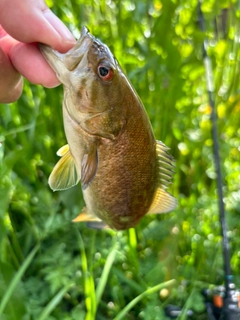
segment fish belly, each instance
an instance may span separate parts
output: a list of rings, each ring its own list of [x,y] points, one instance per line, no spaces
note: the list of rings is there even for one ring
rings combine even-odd
[[[89,212],[91,212],[107,223],[111,227],[120,230],[126,229],[135,226],[148,210],[151,204],[153,198],[156,182],[156,169],[157,165],[156,156],[156,147],[154,138],[152,134],[148,132],[140,135],[138,131],[137,140],[126,134],[122,134],[120,138],[117,142],[104,142],[98,146],[98,169],[95,177],[87,189],[83,192],[85,201]]]

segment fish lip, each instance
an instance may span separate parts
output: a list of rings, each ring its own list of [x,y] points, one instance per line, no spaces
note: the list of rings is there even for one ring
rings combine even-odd
[[[40,51],[48,63],[56,73],[57,75],[58,71],[59,65],[63,63],[63,54],[62,54],[55,50],[51,47],[47,45],[42,43],[38,43],[38,47]]]
[[[81,30],[81,33],[80,38],[84,38],[86,35],[90,33],[89,29],[85,26],[83,26]]]
[[[55,50],[49,46],[41,43],[37,43],[39,48],[44,57],[52,68],[53,68],[56,73],[60,72],[59,69],[60,65],[62,66],[61,69],[64,69],[63,64],[68,71],[73,71],[81,61],[84,55],[88,50],[94,40],[94,38],[90,33],[89,29],[84,25],[81,30],[81,33],[79,38],[75,45],[66,53],[61,53]]]
[[[92,39],[94,38],[91,34],[89,30],[86,26],[81,27],[80,36],[73,48],[68,51],[68,52],[72,52],[70,51],[75,50],[81,47],[83,43],[86,38],[90,38]]]
[[[73,71],[78,66],[85,54],[87,54],[87,53],[95,38],[92,36],[89,30],[86,26],[82,26],[80,37],[74,47],[67,52],[63,57],[63,61],[66,67],[69,71]]]

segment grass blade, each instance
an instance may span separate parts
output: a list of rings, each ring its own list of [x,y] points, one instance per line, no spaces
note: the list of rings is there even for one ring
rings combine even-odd
[[[115,244],[112,249],[108,256],[98,284],[98,286],[96,290],[96,309],[98,305],[101,298],[107,282],[109,274],[111,269],[117,253],[116,244]]]
[[[39,320],[43,320],[47,319],[50,314],[61,300],[62,300],[63,296],[67,293],[67,291],[74,285],[71,283],[62,288],[52,299],[47,305],[44,309],[39,318],[37,319]]]
[[[128,286],[132,289],[140,293],[141,292],[145,289],[146,289],[146,284],[144,287],[143,285],[131,279],[127,278],[125,273],[117,268],[118,267],[113,267],[113,272],[121,281],[125,282],[127,286]]]
[[[3,297],[1,302],[0,303],[0,316],[2,315],[5,308],[13,293],[15,289],[19,283],[23,275],[30,264],[39,248],[40,245],[36,245],[35,247],[27,257],[22,265],[15,275],[10,284]]]
[[[31,124],[24,125],[20,127],[9,130],[5,133],[3,131],[2,135],[5,137],[9,135],[12,135],[22,132],[32,129],[35,125],[35,123],[29,123]]]
[[[77,232],[79,240],[81,257],[82,263],[82,268],[84,280],[84,288],[85,300],[86,308],[87,312],[85,320],[90,320],[95,319],[96,311],[96,299],[94,282],[93,275],[91,271],[88,266],[88,263],[86,254],[85,249],[84,242],[80,233],[81,232]]]
[[[126,305],[113,320],[117,320],[126,319],[126,316],[129,311],[143,298],[167,286],[170,286],[174,284],[175,283],[175,279],[168,281],[157,285],[153,287],[148,289],[139,295]]]

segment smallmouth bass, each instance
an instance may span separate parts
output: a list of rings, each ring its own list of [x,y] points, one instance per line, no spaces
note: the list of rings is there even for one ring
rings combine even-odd
[[[172,181],[174,159],[168,152],[168,148],[161,142],[155,139],[149,119],[140,99],[119,65],[116,59],[107,46],[90,34],[87,28],[83,26],[80,38],[72,49],[64,54],[60,53],[45,45],[39,44],[40,50],[50,65],[55,71],[58,78],[62,83],[64,88],[63,115],[65,132],[68,144],[62,147],[57,153],[61,158],[54,168],[49,178],[49,185],[54,191],[68,189],[81,181],[83,195],[86,205],[82,212],[73,222],[86,221],[93,225],[106,226],[118,230],[124,230],[135,226],[145,214],[169,212],[177,206],[177,200],[165,190]]]

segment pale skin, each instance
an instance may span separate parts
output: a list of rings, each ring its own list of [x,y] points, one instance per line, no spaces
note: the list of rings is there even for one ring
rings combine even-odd
[[[60,84],[59,80],[56,77],[55,73],[44,59],[37,46],[38,42],[46,44],[61,52],[66,52],[75,44],[75,40],[73,36],[67,28],[47,6],[44,0],[0,0],[0,103],[10,103],[15,101],[21,96],[23,84],[23,76],[29,81],[34,84],[40,84],[49,88],[54,87]]]

